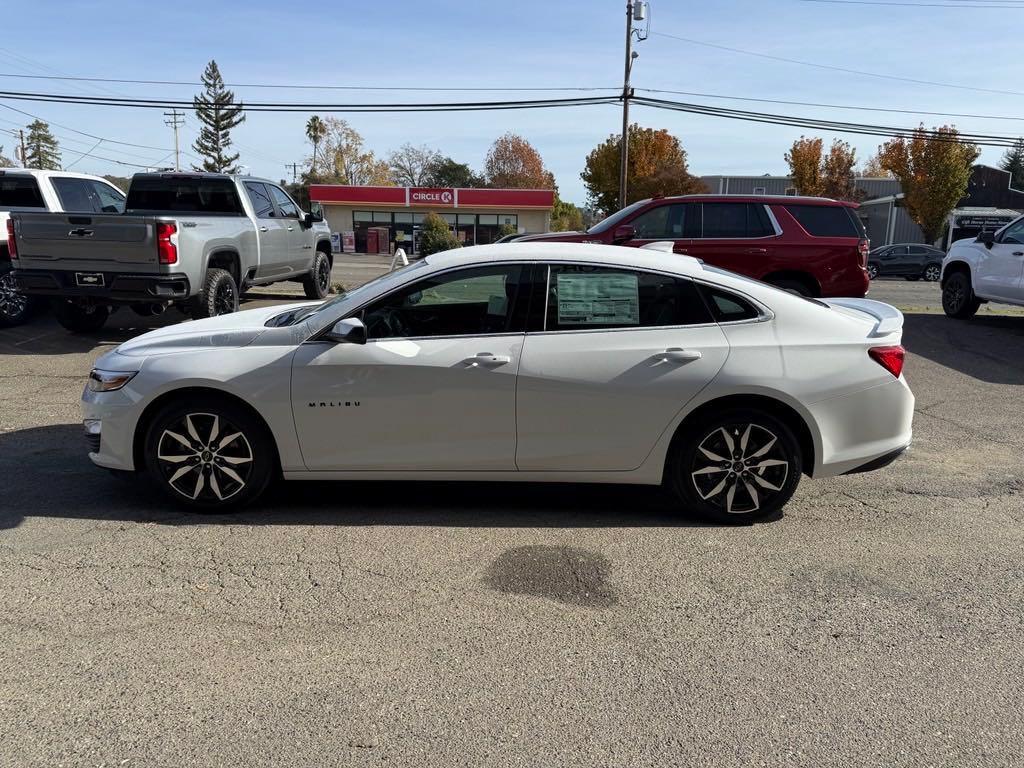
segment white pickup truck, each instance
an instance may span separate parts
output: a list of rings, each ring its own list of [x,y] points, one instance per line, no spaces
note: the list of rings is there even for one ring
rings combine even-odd
[[[57,320],[72,332],[90,332],[103,326],[113,306],[128,305],[140,315],[158,314],[171,305],[195,319],[236,312],[240,295],[247,287],[287,280],[301,281],[307,297],[322,300],[330,291],[332,258],[329,229],[320,214],[304,213],[279,185],[265,179],[223,174],[166,172],[135,174],[129,186],[124,215],[12,213],[7,240],[18,289],[31,296],[50,296]]]
[[[980,233],[977,237],[954,242],[943,261],[941,280],[943,309],[948,316],[960,319],[970,318],[976,313],[981,303],[991,301],[1024,306],[1024,217],[1020,217],[998,230]]]
[[[125,194],[101,177],[62,171],[36,170],[13,168],[0,168],[0,327],[19,325],[27,321],[41,302],[26,296],[17,290],[11,270],[6,238],[7,224],[10,212],[44,212],[122,213],[125,205]]]

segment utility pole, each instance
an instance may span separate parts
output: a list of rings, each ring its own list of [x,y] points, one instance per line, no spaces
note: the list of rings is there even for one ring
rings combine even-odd
[[[291,169],[293,178],[293,184],[297,183],[297,170],[298,164],[294,162],[290,164],[285,164],[285,169]]]
[[[184,123],[184,113],[179,112],[175,107],[171,112],[163,112],[164,116],[171,119],[165,120],[165,124],[173,128],[175,144],[175,170],[180,171],[179,129]]]
[[[23,129],[19,129],[19,133],[21,149],[21,163],[22,167],[27,167],[26,162],[26,149]]]
[[[630,77],[633,60],[639,55],[632,50],[633,33],[637,32],[638,40],[646,39],[646,32],[641,36],[638,30],[634,29],[634,21],[643,21],[647,15],[647,2],[627,0],[626,7],[626,34],[624,76],[622,96],[623,107],[622,114],[622,129],[620,151],[619,197],[619,209],[625,208],[627,200],[628,143],[629,113],[629,102],[634,93],[630,83]]]

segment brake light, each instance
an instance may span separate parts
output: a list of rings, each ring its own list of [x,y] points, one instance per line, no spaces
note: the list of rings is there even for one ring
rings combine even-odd
[[[7,219],[7,255],[11,257],[11,261],[16,261],[18,257],[18,245],[14,239],[14,219]]]
[[[177,225],[172,222],[157,222],[156,225],[158,256],[159,263],[163,265],[172,265],[177,263],[178,259],[177,246],[171,239],[177,232]]]
[[[868,262],[868,256],[870,249],[870,241],[866,238],[860,238],[858,245],[858,250],[860,258],[860,263],[861,267],[866,269]]]
[[[903,368],[905,356],[905,348],[899,345],[877,347],[869,348],[868,355],[894,376],[898,378],[901,374]]]

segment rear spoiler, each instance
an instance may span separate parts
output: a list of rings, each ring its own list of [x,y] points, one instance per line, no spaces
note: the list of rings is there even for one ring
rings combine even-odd
[[[869,337],[879,337],[902,330],[904,318],[902,312],[890,305],[885,303],[868,299],[844,298],[830,298],[821,300],[824,304],[855,310],[876,319],[876,324]]]

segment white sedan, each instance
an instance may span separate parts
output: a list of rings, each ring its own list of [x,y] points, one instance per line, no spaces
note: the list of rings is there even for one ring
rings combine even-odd
[[[201,509],[216,510],[253,501],[276,475],[289,480],[461,480],[665,484],[687,510],[717,519],[744,520],[774,513],[791,497],[802,474],[823,477],[884,467],[910,444],[914,399],[903,377],[902,314],[888,305],[864,299],[809,300],[669,252],[589,244],[511,243],[438,253],[324,303],[269,307],[163,328],[122,344],[98,360],[82,397],[90,460],[106,469],[143,472],[172,498]]]

